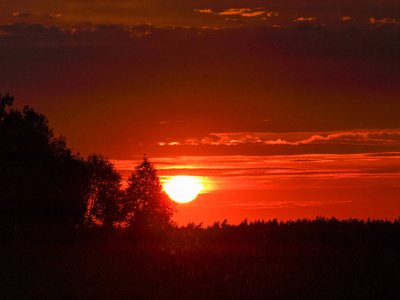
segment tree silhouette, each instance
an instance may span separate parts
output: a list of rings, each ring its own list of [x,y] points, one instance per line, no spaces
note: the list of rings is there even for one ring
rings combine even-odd
[[[106,158],[99,154],[92,154],[87,158],[87,163],[89,170],[90,186],[88,196],[88,208],[86,224],[90,226],[94,224],[100,224],[104,227],[109,228],[114,226],[116,222],[122,221],[122,215],[120,206],[122,197],[121,184],[121,175],[114,169],[114,165]]]
[[[7,95],[0,98],[0,218],[3,230],[15,231],[22,227],[26,230],[30,230],[36,226],[43,227],[75,226],[83,222],[86,209],[85,195],[88,184],[86,173],[86,167],[82,158],[72,154],[71,150],[66,147],[65,137],[55,138],[52,130],[48,125],[48,121],[45,116],[36,112],[32,108],[24,107],[22,111],[16,109],[12,109],[13,97]]]
[[[7,112],[6,108],[12,106],[14,99],[14,97],[7,94],[5,96],[1,96],[1,93],[0,95],[0,121],[3,120],[4,116],[8,113]]]
[[[143,162],[138,164],[128,180],[128,187],[125,192],[124,203],[124,209],[127,219],[128,225],[138,228],[151,228],[160,229],[164,228],[171,223],[171,218],[174,212],[174,204],[162,189],[162,187],[154,165],[145,156]]]

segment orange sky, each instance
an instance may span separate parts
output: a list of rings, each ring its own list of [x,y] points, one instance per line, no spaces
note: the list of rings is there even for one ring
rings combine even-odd
[[[95,151],[113,160],[126,177],[126,162],[136,162],[145,153],[155,162],[162,176],[191,173],[205,177],[213,187],[186,206],[180,204],[176,220],[180,222],[224,220],[238,222],[243,219],[295,218],[316,216],[394,218],[400,215],[399,196],[400,110],[400,14],[397,0],[316,1],[212,0],[141,1],[137,0],[52,1],[2,0],[0,7],[0,92],[15,94],[17,108],[27,104],[47,116],[56,133],[65,135],[69,146],[84,156]],[[196,166],[194,170],[180,170],[184,166]]]
[[[354,218],[397,219],[400,209],[400,202],[398,198],[400,191],[400,153],[331,154],[276,155],[270,156],[192,156],[168,158],[153,158],[162,182],[176,175],[187,175],[201,178],[205,190],[192,202],[178,205],[178,211],[174,219],[179,225],[184,225],[191,221],[198,223],[211,224],[215,221],[222,221],[226,218],[232,223],[239,224],[246,216],[249,220],[278,218],[284,220],[322,216],[342,218]],[[139,160],[114,160],[113,162],[126,181]]]

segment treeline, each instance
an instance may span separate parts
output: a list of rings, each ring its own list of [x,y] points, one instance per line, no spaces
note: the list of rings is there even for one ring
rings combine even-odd
[[[160,230],[172,224],[171,218],[174,211],[174,204],[163,191],[154,165],[145,157],[132,173],[128,181],[128,189],[121,189],[121,176],[107,158],[99,154],[92,154],[85,158],[67,148],[65,136],[55,137],[46,117],[27,106],[20,110],[13,108],[14,96],[0,96],[0,234],[3,239],[15,236],[50,235],[59,235],[78,228],[93,228],[98,227],[108,230],[121,226],[135,230]]]
[[[357,244],[364,243],[368,244],[373,243],[395,244],[400,247],[400,218],[394,221],[384,220],[366,220],[354,218],[340,220],[334,217],[330,218],[318,217],[315,219],[299,219],[295,221],[261,220],[250,222],[246,219],[238,225],[230,225],[226,220],[221,223],[216,221],[213,225],[205,227],[200,224],[191,223],[176,230],[175,238],[180,242],[188,241],[204,243],[218,243],[223,242],[236,244],[245,243],[252,243],[262,245],[277,244],[294,244],[298,245],[306,243],[329,244]]]

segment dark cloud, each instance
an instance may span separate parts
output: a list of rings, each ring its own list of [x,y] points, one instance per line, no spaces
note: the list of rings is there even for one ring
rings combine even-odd
[[[16,12],[12,14],[14,17],[23,18],[33,18],[37,19],[39,18],[56,19],[62,17],[62,14],[58,13],[46,14],[42,15],[37,13],[30,13],[26,12],[24,13],[18,12]]]
[[[15,41],[17,38],[21,38],[21,41],[17,44],[20,46],[23,41],[23,37],[31,37],[40,34],[40,39],[44,41],[48,39],[48,36],[45,34],[61,34],[68,31],[63,29],[58,26],[45,26],[40,23],[15,23],[13,24],[0,25],[0,29],[8,35],[8,37],[15,38]],[[6,36],[2,38],[7,38]]]
[[[28,18],[35,15],[31,14],[32,13],[26,13],[16,12],[14,13],[13,14],[14,17],[23,18]]]
[[[400,153],[397,153],[394,152],[390,153],[374,153],[368,154],[368,156],[372,156],[375,157],[373,156],[384,157],[395,157],[400,156]]]
[[[121,46],[115,42],[125,43],[137,37],[144,38],[142,43],[151,42],[165,46],[167,42],[172,47],[178,41],[185,42],[190,48],[197,40],[190,40],[190,37],[198,37],[197,42],[208,42],[218,46],[223,43],[230,43],[227,48],[233,44],[248,44],[245,49],[242,45],[238,50],[246,50],[255,54],[261,52],[278,52],[282,54],[302,56],[352,58],[400,58],[400,42],[397,37],[400,27],[396,22],[373,21],[370,25],[339,27],[314,25],[310,22],[303,22],[303,18],[298,18],[300,24],[289,27],[281,28],[264,27],[235,29],[215,30],[206,29],[202,30],[180,27],[176,28],[162,27],[157,27],[147,24],[133,26],[92,24],[88,23],[79,24],[72,27],[54,26],[46,26],[40,23],[17,23],[0,25],[0,29],[8,35],[21,35],[16,37],[35,35],[44,41],[48,42],[48,34],[57,33],[65,38],[66,34],[71,43],[77,43],[88,44],[97,42],[102,39],[102,44],[108,44],[112,46]]]
[[[400,25],[368,23],[362,26],[323,26],[312,24],[302,27],[295,22],[289,27],[275,28],[267,26],[250,28],[235,28],[220,30],[187,28],[159,27],[148,24],[132,26],[83,23],[69,26],[20,23],[0,25],[0,68],[8,71],[0,74],[3,92],[15,94],[19,102],[29,104],[47,115],[55,128],[67,135],[77,150],[84,152],[98,151],[120,157],[129,149],[140,152],[150,146],[155,151],[185,152],[195,150],[188,145],[165,150],[156,143],[180,141],[194,137],[200,139],[212,132],[257,132],[330,131],[383,128],[400,128],[398,116],[400,111],[398,79],[400,75],[400,42],[397,36]],[[301,146],[301,153],[309,151],[327,152],[329,147],[313,144]],[[206,145],[198,151],[235,152],[230,146],[221,146],[219,150]],[[341,146],[337,151],[360,152],[360,145]],[[268,151],[291,152],[289,145],[274,145]],[[259,153],[265,150],[238,146],[237,151]]]

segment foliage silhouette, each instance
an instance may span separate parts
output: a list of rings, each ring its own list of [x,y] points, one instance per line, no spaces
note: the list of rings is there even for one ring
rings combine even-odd
[[[36,112],[32,108],[24,107],[22,111],[12,108],[13,102],[13,97],[7,95],[1,98],[0,111],[0,187],[1,194],[0,201],[0,219],[2,231],[7,233],[30,232],[39,228],[55,229],[61,227],[68,227],[72,228],[83,223],[86,209],[85,195],[88,185],[88,181],[85,163],[81,157],[73,154],[71,150],[66,147],[65,137],[55,138],[52,130],[48,125],[48,121],[45,116]]]
[[[96,223],[106,228],[111,228],[118,222],[122,221],[123,217],[121,210],[121,202],[123,194],[121,187],[121,176],[115,169],[112,163],[108,161],[108,159],[99,154],[90,154],[86,161],[89,171],[90,185],[88,195],[88,209],[86,223],[89,227]]]
[[[139,231],[148,229],[159,230],[167,228],[168,226],[172,224],[171,218],[174,212],[175,205],[162,189],[162,187],[154,165],[145,156],[143,162],[138,164],[128,180],[128,187],[125,192],[123,208],[128,226],[138,229]]]
[[[5,96],[1,96],[1,93],[0,95],[0,121],[3,120],[4,117],[7,113],[6,107],[7,108],[13,105],[14,97],[7,94]]]

